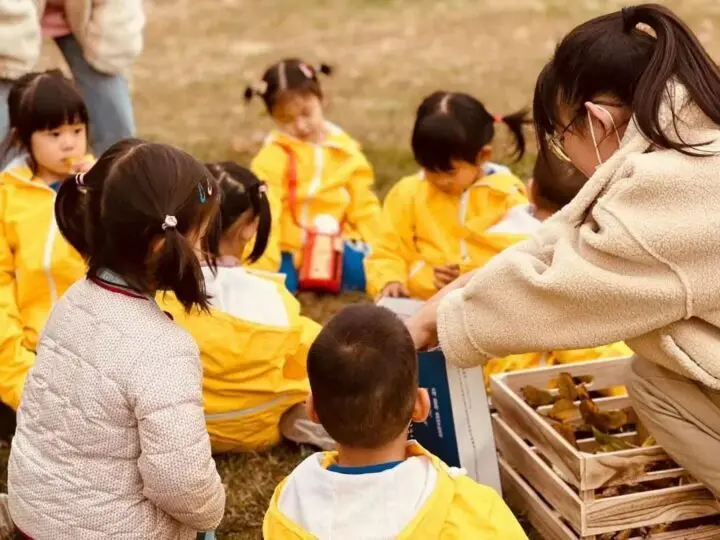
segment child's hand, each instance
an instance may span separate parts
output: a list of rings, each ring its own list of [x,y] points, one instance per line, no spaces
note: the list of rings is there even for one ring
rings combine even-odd
[[[94,165],[95,161],[91,156],[83,156],[85,157],[76,160],[72,160],[70,164],[70,168],[69,173],[71,174],[84,173],[88,172],[93,165]]]
[[[386,285],[382,291],[380,296],[383,297],[402,298],[406,298],[410,296],[409,292],[406,286],[399,282],[391,282]]]
[[[437,289],[441,289],[452,282],[460,276],[460,267],[456,264],[443,265],[445,266],[436,267],[433,269],[434,275],[434,285]]]

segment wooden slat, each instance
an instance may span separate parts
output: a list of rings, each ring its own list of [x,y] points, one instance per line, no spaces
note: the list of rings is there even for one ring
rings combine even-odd
[[[504,381],[505,386],[518,393],[523,386],[530,385],[542,388],[547,387],[549,382],[563,372],[570,372],[575,376],[590,375],[594,377],[592,389],[602,389],[609,388],[623,384],[626,379],[626,373],[632,358],[615,358],[616,359],[593,360],[595,361],[560,365],[500,374],[491,377],[491,381],[496,378]]]
[[[547,459],[560,471],[562,477],[577,487],[580,487],[581,473],[583,465],[583,455],[579,452],[564,439],[511,389],[505,383],[505,377],[513,374],[506,374],[491,379],[491,391],[495,407],[505,423],[519,436],[531,441],[542,455]]]
[[[649,465],[671,459],[661,446],[652,446],[599,454],[586,454],[584,459],[585,463],[584,473],[581,483],[584,489],[594,489],[607,486],[623,485],[629,482],[634,483],[663,478],[680,477],[686,474],[684,470],[675,468],[671,469],[673,472],[662,475],[646,472]]]
[[[530,485],[542,490],[543,497],[579,532],[581,527],[581,500],[553,470],[543,461],[536,454],[496,413],[492,418],[496,447],[504,459],[527,480]]]
[[[537,531],[541,534],[544,540],[578,540],[578,536],[566,525],[562,521],[550,508],[510,466],[503,458],[499,457],[498,461],[504,497],[515,512],[526,517]]]
[[[688,529],[678,530],[655,534],[652,535],[652,540],[717,540],[720,536],[720,525],[709,525]]]
[[[720,505],[712,493],[699,483],[690,485],[606,498],[587,503],[585,514],[585,527],[582,533],[588,535],[623,530],[720,514]]]

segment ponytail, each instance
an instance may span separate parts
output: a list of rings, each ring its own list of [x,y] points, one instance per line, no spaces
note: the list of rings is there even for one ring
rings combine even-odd
[[[671,11],[665,7],[657,4],[646,4],[622,9],[623,29],[626,33],[633,32],[638,24],[644,24],[652,29],[656,37],[656,43],[650,60],[637,83],[631,106],[639,129],[648,139],[661,148],[671,148],[689,155],[698,155],[687,150],[704,144],[693,145],[669,138],[663,131],[659,116],[660,107],[668,95],[667,85],[674,76],[686,87],[692,100],[715,124],[720,125],[720,70],[688,26]],[[670,110],[678,139],[676,116],[677,111]]]
[[[265,183],[257,183],[250,195],[253,209],[258,219],[258,226],[252,251],[247,258],[248,262],[253,263],[260,259],[263,255],[267,248],[271,231],[271,211],[267,194],[267,187]]]
[[[671,96],[673,80],[685,86],[690,98],[715,124],[720,125],[720,70],[685,23],[667,8],[657,4],[644,4],[594,18],[577,27],[564,37],[551,60],[541,72],[536,83],[533,110],[536,132],[543,152],[549,151],[546,142],[549,136],[566,127],[559,116],[560,104],[582,123],[585,103],[604,95],[611,96],[618,104],[632,109],[635,123],[642,134],[657,147],[676,150],[688,155],[707,155],[696,149],[705,143],[689,144],[681,140],[678,127],[676,104],[669,103],[674,133],[665,134],[659,116],[661,107]],[[651,33],[637,26],[649,27]]]
[[[201,311],[209,312],[210,306],[206,292],[204,278],[200,264],[191,243],[174,227],[164,229],[164,241],[158,252],[150,259],[148,267],[149,274],[148,279],[156,281],[155,285],[158,290],[172,290],[183,307],[189,312],[193,306],[197,306]]]
[[[516,161],[521,159],[525,153],[526,149],[526,141],[523,129],[524,126],[531,123],[528,109],[523,109],[509,115],[497,118],[496,120],[503,123],[508,127],[512,134],[514,139],[514,149],[513,154],[516,159]]]

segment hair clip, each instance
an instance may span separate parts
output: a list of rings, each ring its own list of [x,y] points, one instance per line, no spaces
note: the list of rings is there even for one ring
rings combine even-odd
[[[85,173],[77,173],[75,176],[75,182],[78,187],[85,187],[84,177]]]
[[[505,120],[504,119],[503,115],[494,115],[493,118],[493,122],[497,124],[500,123],[501,123]]]
[[[309,79],[313,79],[315,77],[315,73],[312,67],[304,63],[299,63],[298,67],[303,74]]]
[[[268,189],[266,184],[265,183],[261,183],[258,188],[258,192],[262,194],[268,193],[267,192]]]
[[[170,229],[175,229],[178,223],[177,219],[175,216],[171,215],[166,215],[163,223],[161,227],[163,231]]]

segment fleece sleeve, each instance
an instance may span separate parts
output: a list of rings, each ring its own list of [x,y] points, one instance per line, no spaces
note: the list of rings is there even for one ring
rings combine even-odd
[[[441,345],[450,361],[458,366],[473,366],[484,363],[490,358],[531,351],[588,348],[636,337],[686,317],[688,291],[675,266],[654,250],[628,223],[624,216],[632,215],[638,222],[657,222],[654,203],[638,204],[639,198],[630,192],[611,199],[597,201],[582,224],[554,221],[552,226],[564,229],[549,244],[532,239],[505,251],[477,272],[464,288],[450,293],[441,301],[438,311],[438,332]]]

